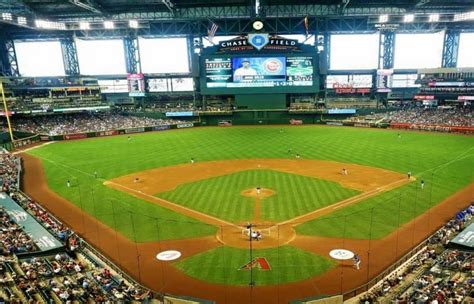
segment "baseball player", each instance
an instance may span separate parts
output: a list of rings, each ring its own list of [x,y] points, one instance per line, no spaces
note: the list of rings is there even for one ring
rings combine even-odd
[[[359,269],[360,271],[360,265],[361,261],[359,256],[357,255],[359,254],[355,254],[353,258],[354,265],[358,271]]]

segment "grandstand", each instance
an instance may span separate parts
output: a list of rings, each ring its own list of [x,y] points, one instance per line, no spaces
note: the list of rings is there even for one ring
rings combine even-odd
[[[265,303],[473,303],[474,169],[474,2],[470,0],[229,0],[0,0],[0,183],[0,303]]]

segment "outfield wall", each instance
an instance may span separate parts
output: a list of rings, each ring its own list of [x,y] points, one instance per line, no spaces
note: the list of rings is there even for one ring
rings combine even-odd
[[[202,125],[217,126],[220,120],[231,120],[233,125],[270,125],[281,124],[288,125],[291,120],[301,120],[303,124],[324,124],[326,120],[344,120],[352,115],[339,114],[335,115],[323,114],[322,111],[314,110],[316,111],[299,112],[297,111],[293,112],[286,110],[255,110],[253,111],[235,111],[232,113],[219,114],[218,112],[210,113],[200,113],[199,118]]]
[[[188,122],[190,123],[184,123],[173,125],[163,125],[147,127],[139,127],[113,130],[93,132],[56,135],[52,136],[48,135],[39,135],[41,141],[55,141],[70,140],[90,138],[111,136],[141,133],[155,131],[164,131],[173,129],[177,129],[190,128],[199,125],[199,123]]]

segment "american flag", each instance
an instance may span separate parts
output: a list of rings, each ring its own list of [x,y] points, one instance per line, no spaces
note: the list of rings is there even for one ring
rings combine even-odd
[[[210,21],[208,32],[208,40],[212,43],[215,35],[219,26],[215,23],[212,21]]]

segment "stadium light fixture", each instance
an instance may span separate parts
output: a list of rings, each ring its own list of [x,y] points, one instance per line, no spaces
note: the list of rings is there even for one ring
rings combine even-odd
[[[474,20],[474,11],[470,11],[472,12],[468,12],[457,14],[455,14],[454,17],[453,21],[461,21]]]
[[[129,27],[132,28],[138,28],[139,26],[139,24],[137,20],[129,20]]]
[[[62,22],[57,22],[45,20],[44,20],[39,19],[35,20],[35,26],[38,28],[46,29],[50,29],[65,30],[66,28],[66,24]]]
[[[438,14],[431,14],[429,17],[429,22],[439,22],[440,18],[440,15]]]
[[[109,29],[114,29],[114,25],[113,21],[104,21],[104,28]]]
[[[80,22],[79,24],[79,28],[82,30],[88,30],[90,29],[90,25],[89,22]]]
[[[6,21],[12,21],[13,19],[12,14],[10,13],[2,13],[2,19]]]
[[[390,17],[386,14],[382,14],[384,15],[380,15],[379,18],[379,23],[384,23],[388,22],[389,18]]]
[[[27,25],[27,19],[28,18],[24,17],[21,16],[17,18],[17,23],[20,25]]]
[[[404,19],[403,19],[405,23],[410,23],[414,21],[415,17],[415,15],[413,14],[408,14],[404,16]]]

